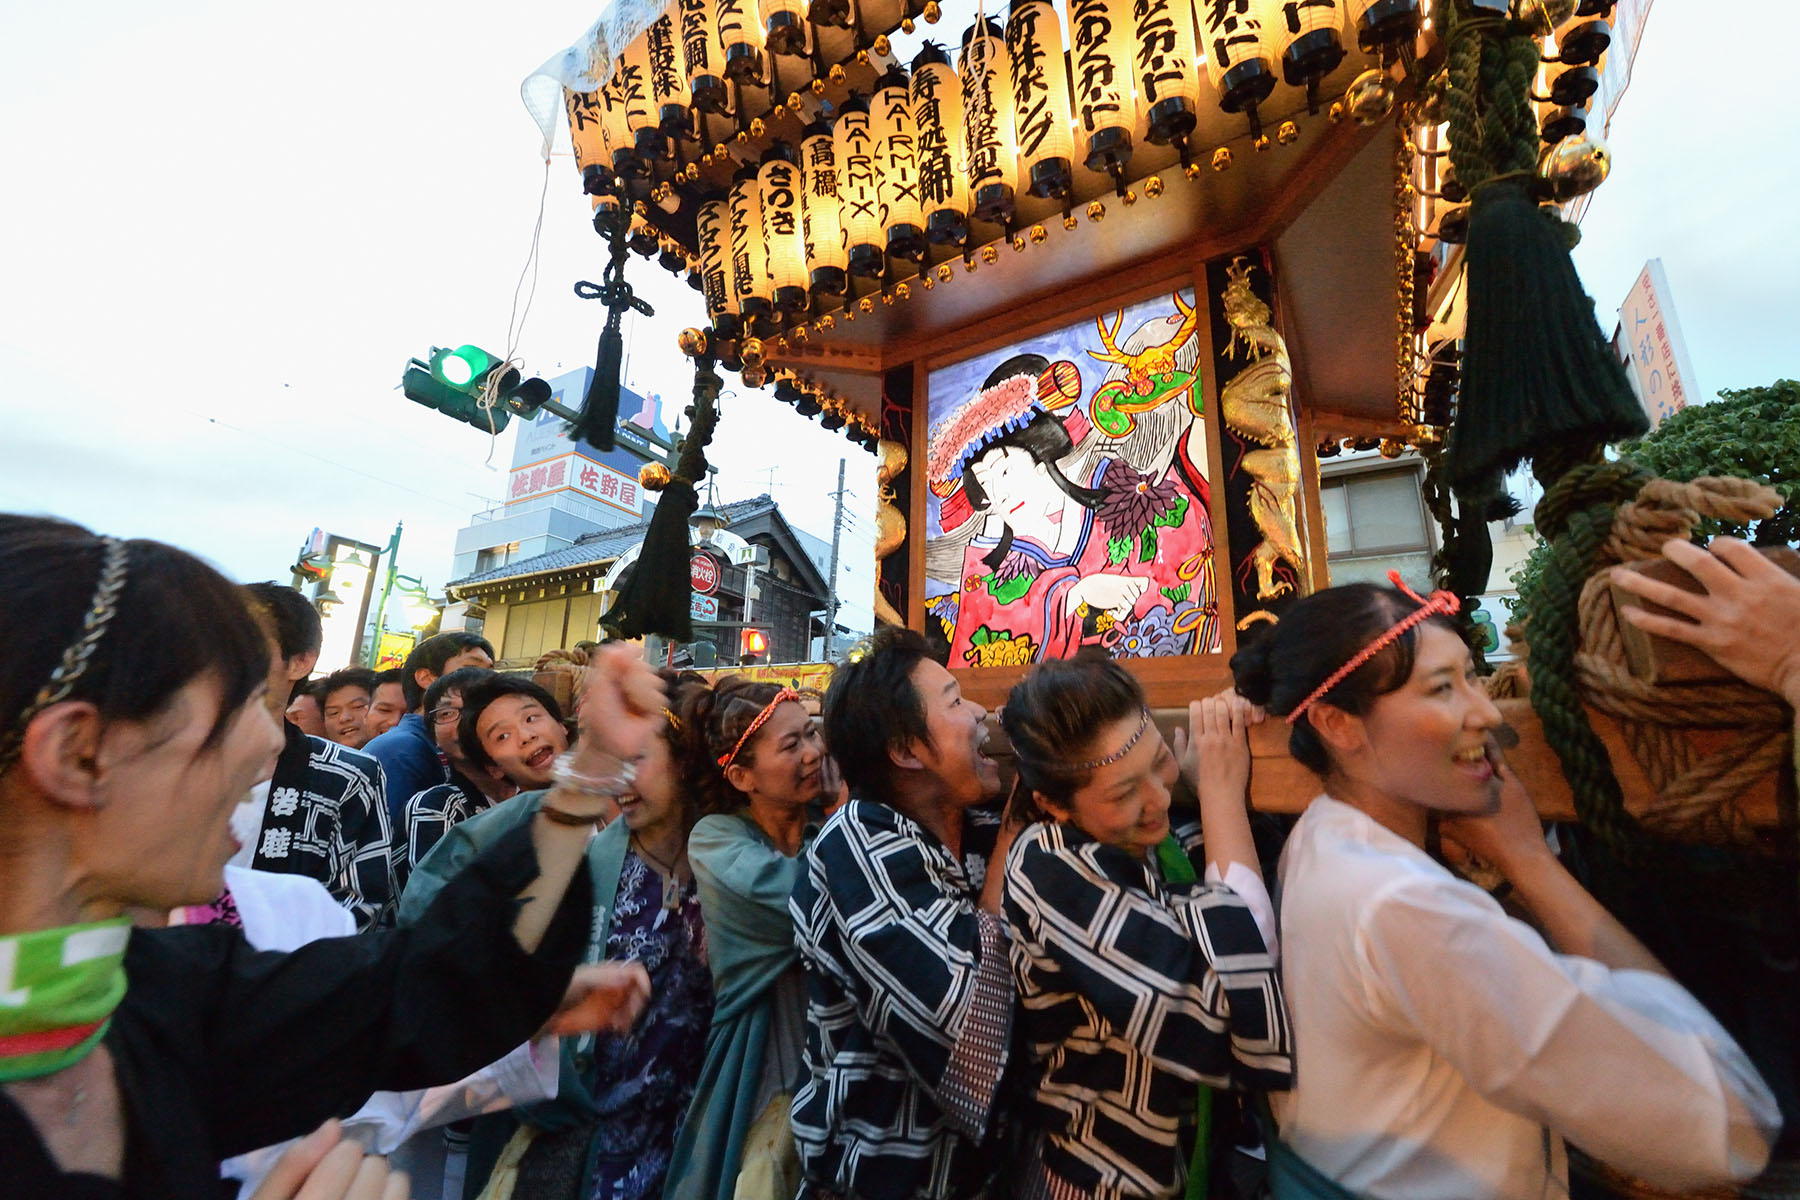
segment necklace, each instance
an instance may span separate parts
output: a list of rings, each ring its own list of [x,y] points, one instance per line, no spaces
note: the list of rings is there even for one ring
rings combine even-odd
[[[681,892],[678,867],[685,856],[685,849],[678,852],[672,862],[665,862],[649,852],[637,835],[632,833],[629,844],[641,859],[656,870],[662,882],[662,909],[672,912],[680,906]]]

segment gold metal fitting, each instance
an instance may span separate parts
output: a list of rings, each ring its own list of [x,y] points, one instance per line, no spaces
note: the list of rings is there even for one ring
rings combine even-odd
[[[735,133],[735,141],[741,145],[747,143],[749,136],[748,130],[740,129]]]
[[[819,318],[817,325],[822,331],[829,332],[835,328],[836,324],[836,319],[834,315],[830,314],[825,314]]]
[[[762,367],[745,365],[740,372],[740,378],[746,387],[759,388],[767,384],[768,372]]]
[[[1213,152],[1211,164],[1214,171],[1223,171],[1230,168],[1233,163],[1233,154],[1229,147],[1221,146]]]
[[[874,38],[871,49],[874,54],[884,56],[890,53],[891,45],[889,38],[883,33]]]
[[[710,167],[713,165],[713,156],[710,151],[703,153],[699,161],[701,166]],[[694,171],[693,164],[690,164],[689,170]]]
[[[974,273],[977,268],[975,260],[971,257],[967,257],[963,259],[963,263],[966,273]]]
[[[802,94],[798,91],[792,91],[788,96],[786,100],[786,105],[788,109],[792,110],[798,115],[802,105],[803,99]]]
[[[1034,224],[1029,232],[1029,239],[1034,244],[1042,244],[1047,238],[1047,229],[1041,224]]]
[[[949,283],[954,277],[953,267],[951,263],[946,262],[938,265],[936,271],[938,281],[942,283]]]
[[[855,308],[847,306],[842,312],[842,317],[845,323],[850,323],[855,321],[857,315]]]
[[[1159,175],[1152,175],[1143,182],[1144,193],[1147,198],[1154,199],[1158,198],[1164,193],[1164,184]]]
[[[766,350],[762,340],[753,337],[743,339],[740,345],[740,359],[746,368],[754,368],[762,366],[766,360]]]
[[[989,265],[993,265],[998,261],[999,253],[997,246],[990,244],[982,248],[981,255],[982,262]]]
[[[1068,213],[1063,217],[1062,222],[1065,229],[1071,231],[1077,228],[1078,224],[1078,220],[1072,213]]]
[[[1290,119],[1282,122],[1277,128],[1276,139],[1280,145],[1285,146],[1292,145],[1300,138],[1300,129],[1296,121]]]
[[[773,105],[768,115],[768,119],[777,121],[783,118],[786,114],[786,110],[783,104],[778,103]]]
[[[815,96],[823,96],[826,89],[826,81],[822,78],[814,78],[811,82],[810,89]]]
[[[1271,140],[1267,134],[1262,134],[1255,137],[1253,141],[1253,146],[1257,152],[1265,152],[1270,148],[1272,144]]]
[[[1127,189],[1122,198],[1123,204],[1128,207],[1133,206],[1137,203],[1138,199],[1137,192],[1133,189]]]
[[[682,353],[690,357],[696,357],[705,352],[708,346],[709,338],[706,331],[695,327],[689,327],[682,330],[678,337],[678,346]]]
[[[1018,234],[1014,234],[1009,240],[1010,247],[1016,252],[1020,252],[1024,251],[1026,244],[1024,237]]]
[[[863,296],[858,303],[858,307],[862,313],[867,314],[872,313],[874,306],[874,302],[872,296]]]
[[[749,132],[751,137],[756,138],[760,138],[764,136],[767,128],[765,121],[760,117],[752,119],[749,124]]]
[[[869,50],[865,48],[857,51],[855,56],[855,60],[859,65],[866,66],[871,65],[871,58]]]
[[[1103,219],[1106,213],[1105,205],[1097,200],[1089,203],[1086,210],[1088,221],[1096,223]]]
[[[893,292],[884,291],[881,295],[883,304],[889,307],[893,306],[896,298]]]
[[[899,300],[909,300],[911,295],[911,290],[909,284],[905,282],[897,283],[893,291],[895,297]]]
[[[833,64],[828,71],[828,77],[831,84],[836,85],[841,85],[845,82],[846,76],[846,72],[841,64]]]
[[[923,8],[922,13],[927,23],[934,24],[941,18],[941,8],[937,0],[928,0]]]
[[[1194,162],[1189,162],[1184,169],[1184,175],[1190,181],[1195,181],[1199,179],[1203,172],[1201,164]]]
[[[713,151],[713,158],[721,163],[728,158],[728,148],[726,143],[722,141],[715,144]]]
[[[647,218],[648,212],[647,205],[642,201],[637,201],[633,203],[633,212],[635,216],[642,218]]]
[[[790,336],[795,345],[804,345],[810,340],[811,334],[809,326],[805,325],[798,325],[791,332]]]
[[[900,27],[903,33],[910,34],[914,32],[915,28],[915,24],[911,17],[907,17],[902,19]]]
[[[1396,438],[1382,438],[1379,448],[1379,453],[1383,458],[1394,459],[1403,455],[1407,449],[1406,443]]]
[[[936,285],[935,277],[926,274],[921,281],[922,287],[927,291],[933,290]]]
[[[1328,110],[1328,119],[1334,124],[1343,122],[1347,114],[1345,104],[1340,100],[1332,103]]]

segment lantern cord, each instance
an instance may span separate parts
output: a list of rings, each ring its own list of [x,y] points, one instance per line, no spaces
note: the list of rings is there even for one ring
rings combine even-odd
[[[585,280],[577,281],[573,290],[583,299],[601,299],[609,311],[599,342],[595,371],[573,432],[575,436],[605,450],[613,449],[619,400],[623,351],[622,318],[628,308],[653,317],[653,307],[636,296],[626,277],[626,237],[632,210],[622,201],[617,205],[596,214],[595,229],[610,240],[610,257],[601,286]]]

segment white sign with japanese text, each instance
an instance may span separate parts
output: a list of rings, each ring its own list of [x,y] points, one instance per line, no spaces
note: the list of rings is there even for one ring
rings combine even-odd
[[[706,621],[717,621],[719,614],[719,599],[715,596],[692,594],[690,604],[690,615],[692,619]]]
[[[1620,309],[1619,342],[1628,356],[1632,379],[1639,398],[1649,416],[1652,429],[1688,404],[1695,378],[1670,300],[1669,288],[1659,259],[1649,259]]]
[[[572,453],[514,469],[511,473],[507,493],[507,504],[567,490],[633,514],[642,514],[641,488],[637,479],[580,455]]]

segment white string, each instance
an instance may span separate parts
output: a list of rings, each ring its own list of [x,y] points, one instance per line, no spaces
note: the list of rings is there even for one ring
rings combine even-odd
[[[544,161],[544,174],[539,204],[526,262],[515,285],[509,317],[506,346],[502,360],[487,376],[478,403],[489,426],[490,444],[485,465],[492,465],[494,453],[497,448],[498,432],[493,416],[494,406],[501,402],[498,392],[499,383],[509,370],[516,367],[523,371],[522,362],[514,356],[535,296],[541,262],[540,245],[545,216],[552,158],[546,154]],[[519,298],[528,273],[531,279],[531,286],[525,297],[524,310],[520,311]]]

